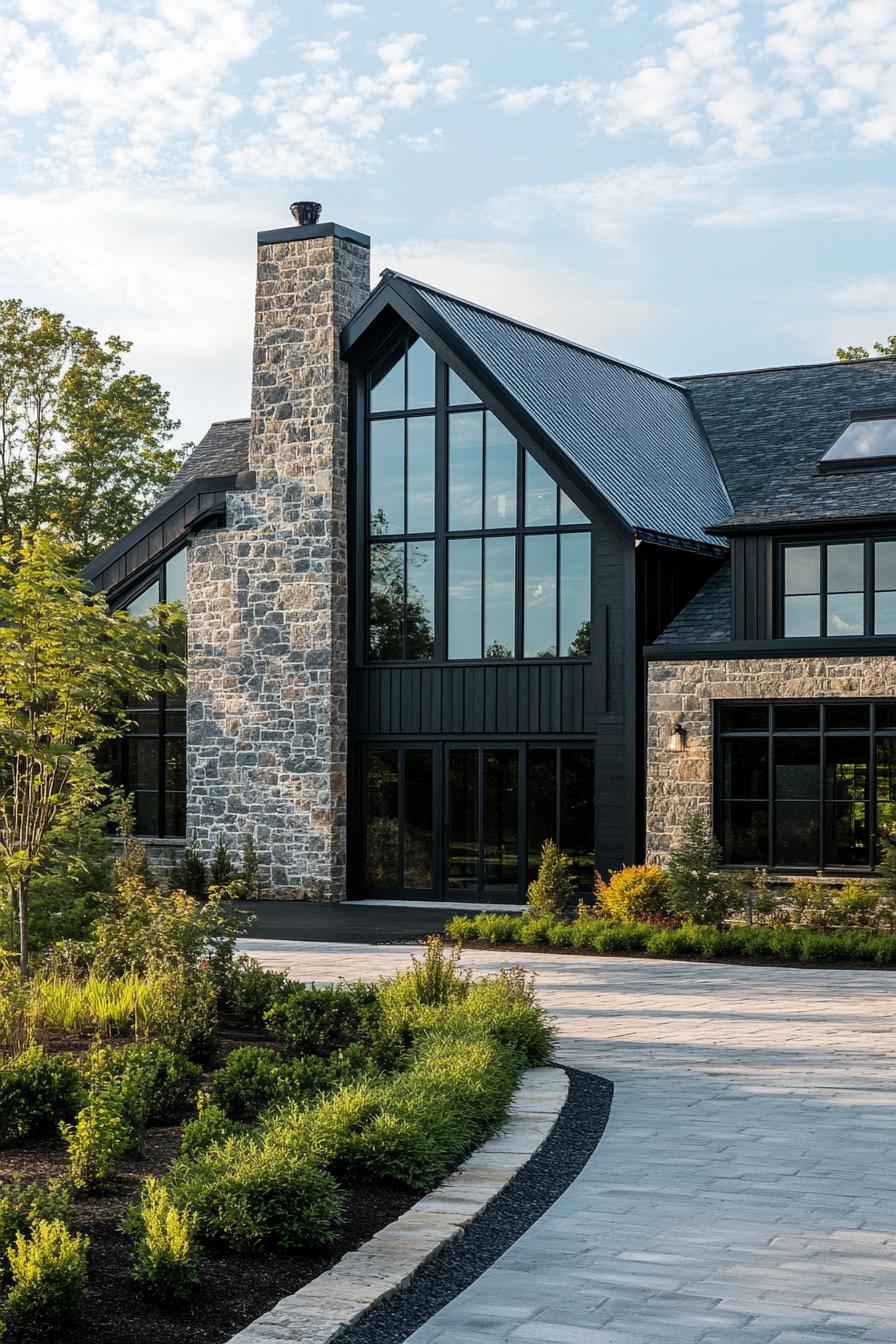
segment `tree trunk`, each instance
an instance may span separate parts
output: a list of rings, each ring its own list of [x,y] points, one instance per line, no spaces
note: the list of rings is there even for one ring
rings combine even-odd
[[[28,968],[28,954],[29,950],[28,937],[28,906],[27,887],[25,883],[20,881],[17,886],[17,896],[19,931],[19,955],[20,973],[23,979],[27,976]]]

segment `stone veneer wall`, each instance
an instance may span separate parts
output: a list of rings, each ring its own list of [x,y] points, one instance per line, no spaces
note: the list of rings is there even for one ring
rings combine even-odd
[[[648,666],[647,707],[647,862],[666,862],[671,848],[681,840],[684,821],[695,810],[703,811],[712,822],[713,702],[727,700],[810,698],[870,698],[896,695],[896,658],[883,656],[824,656],[817,657],[651,662]],[[680,719],[687,734],[683,752],[670,752],[666,745],[672,728]]]
[[[241,837],[251,830],[259,852],[262,878],[270,896],[289,897],[312,893],[342,900],[346,893],[347,647],[347,563],[348,371],[339,354],[339,333],[369,294],[369,249],[356,241],[324,234],[325,225],[283,242],[259,243],[249,465],[256,473],[256,488],[228,496],[227,530],[198,534],[188,560],[188,837],[206,858],[222,834],[237,851]]]

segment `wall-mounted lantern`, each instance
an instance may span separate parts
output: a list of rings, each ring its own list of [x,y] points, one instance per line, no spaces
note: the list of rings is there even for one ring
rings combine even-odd
[[[686,742],[686,732],[680,719],[673,727],[669,735],[667,745],[667,749],[671,752],[680,753],[684,751]]]

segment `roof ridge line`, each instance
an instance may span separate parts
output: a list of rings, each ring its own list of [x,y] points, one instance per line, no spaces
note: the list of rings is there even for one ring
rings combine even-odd
[[[885,356],[880,355],[861,360],[835,360],[768,366],[762,366],[744,369],[723,370],[718,372],[687,375],[677,375],[673,381],[677,384],[684,387],[687,382],[725,377],[746,376],[762,373],[783,372],[808,369],[833,368],[843,368],[861,364],[878,364],[892,362],[896,363],[896,356]]]
[[[687,389],[678,382],[643,367],[549,331],[455,294],[391,268],[384,268],[380,273],[381,277],[395,278],[431,292],[542,337],[606,362],[650,378],[687,395]]]

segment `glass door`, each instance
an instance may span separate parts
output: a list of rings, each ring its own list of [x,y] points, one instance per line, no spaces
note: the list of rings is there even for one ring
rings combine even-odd
[[[519,837],[520,833],[519,748],[449,748],[447,754],[447,884],[449,896],[463,892],[516,894],[520,883]]]
[[[372,895],[411,894],[433,898],[433,749],[399,748],[371,748],[366,752],[364,877],[366,890]]]

